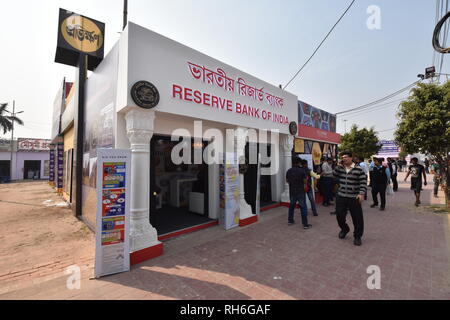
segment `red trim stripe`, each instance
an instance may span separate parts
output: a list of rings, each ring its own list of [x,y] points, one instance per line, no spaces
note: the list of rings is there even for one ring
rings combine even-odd
[[[157,257],[162,255],[164,250],[163,249],[163,245],[161,242],[160,244],[147,248],[137,251],[130,253],[130,265],[134,265]]]
[[[258,221],[258,216],[256,215],[253,216],[242,220],[239,220],[239,226],[242,227],[253,223]]]
[[[190,228],[188,228],[170,233],[165,234],[158,237],[159,242],[160,241],[165,240],[184,234],[196,231],[202,229],[210,227],[216,225],[218,225],[218,221],[214,221],[200,225],[195,226]]]
[[[281,203],[277,203],[267,206],[261,208],[260,211],[261,212],[263,212],[271,209],[276,208],[281,206]]]

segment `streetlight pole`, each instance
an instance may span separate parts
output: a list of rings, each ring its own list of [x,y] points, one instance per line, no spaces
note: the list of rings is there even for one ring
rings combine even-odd
[[[13,108],[12,113],[8,111],[6,111],[12,115],[12,121],[11,119],[12,125],[11,135],[10,152],[10,179],[12,182],[13,176],[13,152],[14,126],[15,118],[16,114],[24,113],[22,112],[24,111],[15,112],[15,100],[13,100]]]
[[[124,30],[127,24],[128,7],[128,0],[124,0],[124,4],[123,19],[123,30]]]

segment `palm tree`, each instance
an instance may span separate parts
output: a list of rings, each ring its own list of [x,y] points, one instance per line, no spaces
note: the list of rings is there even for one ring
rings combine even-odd
[[[10,112],[6,110],[6,109],[8,105],[7,103],[0,103],[0,130],[3,129],[4,134],[5,134],[13,129],[13,123],[15,122],[21,125],[23,125],[24,124],[22,120],[17,117],[13,115],[7,116],[9,115],[5,115],[5,112]]]

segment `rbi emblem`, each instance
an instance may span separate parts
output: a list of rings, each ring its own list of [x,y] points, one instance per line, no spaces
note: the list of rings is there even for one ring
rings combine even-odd
[[[157,89],[154,85],[149,82],[145,81],[137,81],[133,86],[131,90],[131,96],[133,100],[138,106],[146,109],[150,109],[156,106],[159,102],[159,93]]]
[[[289,132],[292,134],[290,135],[294,135],[294,137],[297,133],[297,123],[293,121],[293,123],[292,121],[289,125]]]

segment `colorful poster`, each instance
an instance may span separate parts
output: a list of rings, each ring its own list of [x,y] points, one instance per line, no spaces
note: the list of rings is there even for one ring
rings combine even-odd
[[[299,117],[298,122],[299,124],[323,130],[332,132],[336,132],[336,116],[323,110],[314,107],[302,101],[298,101],[298,111]]]
[[[116,216],[118,217],[102,218],[102,246],[120,243],[123,243],[125,239],[125,216]]]
[[[99,277],[120,272],[129,271],[130,267],[129,223],[130,219],[129,213],[130,209],[129,183],[131,158],[130,150],[106,149],[98,149],[95,166],[96,170],[97,193],[96,238],[95,276]]]
[[[102,188],[106,189],[110,189],[123,188],[125,185],[125,162],[112,162],[103,164],[103,169]]]
[[[297,153],[304,153],[305,151],[305,141],[302,139],[295,138],[294,143],[294,152]]]
[[[321,161],[322,153],[322,151],[319,143],[318,142],[314,142],[312,148],[312,154],[313,160],[315,165],[319,165]]]
[[[125,206],[126,190],[123,188],[119,188],[121,189],[105,190],[102,191],[102,216],[104,217],[120,215],[125,215]]]

